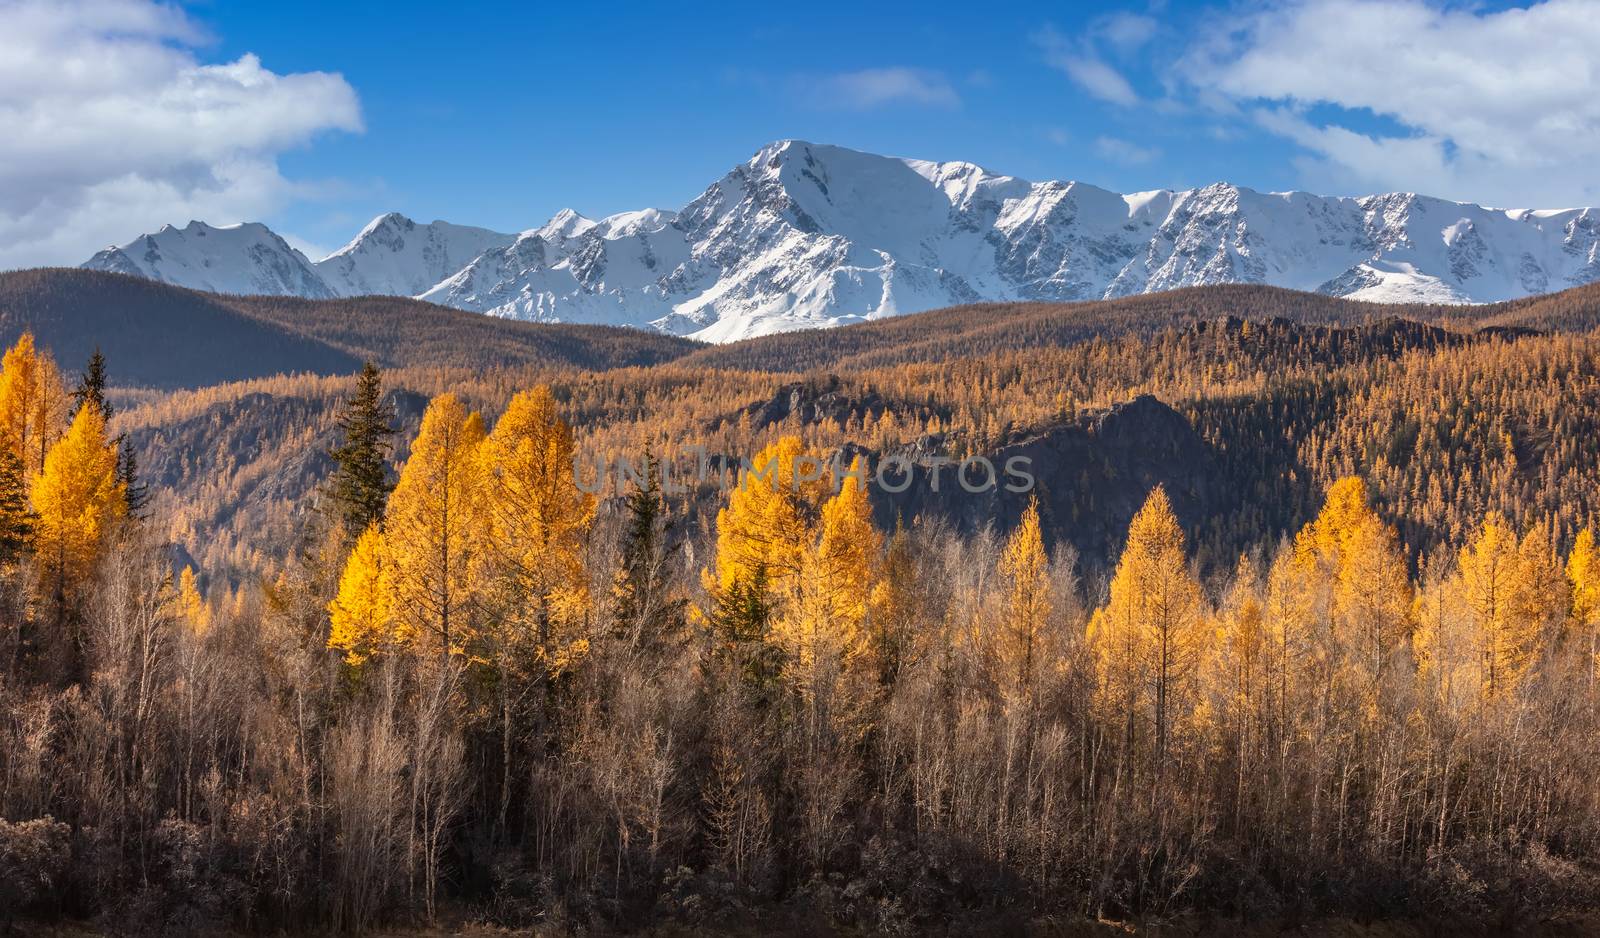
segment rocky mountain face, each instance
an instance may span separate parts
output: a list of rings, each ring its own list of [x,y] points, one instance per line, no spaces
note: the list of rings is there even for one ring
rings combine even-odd
[[[1194,190],[1119,194],[1078,182],[1029,182],[966,163],[898,159],[796,140],[766,146],[677,211],[649,209],[592,220],[565,209],[544,225],[513,236],[438,222],[423,226],[395,214],[381,216],[344,248],[314,265],[260,225],[168,229],[96,255],[87,265],[204,289],[310,296],[395,293],[507,318],[651,327],[713,341],[833,325],[982,300],[1084,301],[1219,283],[1267,284],[1364,300],[1445,303],[1495,302],[1600,280],[1600,209],[1503,210],[1403,193],[1354,198],[1260,192],[1221,183]]]

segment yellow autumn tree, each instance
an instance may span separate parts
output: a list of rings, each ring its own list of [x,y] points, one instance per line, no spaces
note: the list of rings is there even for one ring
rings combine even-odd
[[[1572,615],[1576,636],[1587,658],[1585,666],[1591,698],[1595,691],[1597,671],[1600,671],[1600,552],[1597,548],[1592,528],[1586,526],[1578,535],[1568,558],[1566,570],[1571,592]]]
[[[1304,528],[1296,540],[1296,558],[1325,594],[1331,645],[1325,652],[1337,659],[1329,664],[1337,670],[1348,662],[1360,674],[1363,691],[1369,695],[1382,683],[1410,636],[1413,599],[1407,566],[1395,532],[1372,510],[1366,485],[1359,477],[1345,477],[1330,486],[1319,516]]]
[[[1504,698],[1517,688],[1538,651],[1537,625],[1518,612],[1521,570],[1519,555],[1521,547],[1515,533],[1503,515],[1493,512],[1486,516],[1471,543],[1461,549],[1459,557],[1459,590],[1469,613],[1478,667],[1478,681],[1481,697],[1490,700]]]
[[[1264,627],[1267,646],[1264,677],[1268,701],[1267,723],[1280,739],[1288,733],[1294,705],[1298,703],[1306,686],[1314,682],[1314,671],[1323,664],[1319,635],[1328,602],[1323,601],[1327,590],[1319,590],[1314,569],[1306,565],[1293,544],[1289,543],[1278,550],[1268,571]]]
[[[850,659],[861,647],[863,630],[880,573],[881,536],[872,525],[864,464],[855,461],[847,472],[839,472],[840,489],[833,493],[834,468],[806,449],[797,437],[788,436],[764,447],[745,469],[718,518],[715,574],[708,570],[705,579],[709,591],[727,598],[756,587],[764,594],[744,601],[763,609],[770,631],[767,639],[784,653],[787,673],[805,691],[818,661]]]
[[[410,635],[396,632],[393,567],[389,560],[382,531],[373,523],[358,539],[347,560],[340,579],[337,596],[327,604],[330,621],[328,647],[341,652],[346,663],[358,667],[384,648],[407,640]]]
[[[787,588],[801,572],[810,548],[815,508],[826,492],[820,471],[813,476],[809,468],[822,465],[806,452],[798,437],[786,436],[763,448],[741,474],[738,486],[730,493],[727,505],[718,512],[715,586],[727,591],[741,583],[747,585],[756,580],[758,571],[773,589]]]
[[[1477,697],[1478,664],[1473,616],[1461,588],[1459,574],[1452,575],[1448,563],[1436,561],[1423,567],[1415,600],[1413,648],[1420,686],[1450,712],[1459,712],[1468,708]]]
[[[466,409],[454,395],[446,393],[435,398],[429,404],[389,502],[383,531],[393,569],[395,615],[399,627],[412,643],[423,643],[442,655],[465,653],[475,638],[477,620],[475,570],[484,530],[480,512],[481,468],[478,450],[485,436],[482,417]]]
[[[516,394],[480,450],[483,520],[486,537],[480,557],[483,567],[482,581],[495,618],[498,637],[505,646],[528,646],[542,666],[555,674],[571,666],[588,649],[582,628],[589,604],[583,554],[595,510],[595,497],[579,490],[573,475],[574,440],[571,429],[559,416],[555,400],[546,386]]]
[[[81,407],[67,432],[46,454],[41,471],[32,478],[31,498],[36,517],[34,525],[34,550],[48,573],[47,582],[56,592],[59,613],[71,587],[87,578],[99,556],[113,523],[125,513],[126,505],[122,484],[117,479],[117,451],[106,439],[104,421],[96,407]]]
[[[1532,523],[1518,543],[1516,569],[1510,597],[1510,614],[1517,624],[1516,629],[1527,641],[1525,669],[1534,665],[1547,648],[1552,648],[1561,635],[1571,608],[1569,583],[1556,547],[1553,526],[1547,518]]]
[[[1188,569],[1183,534],[1162,486],[1154,489],[1130,525],[1127,541],[1110,586],[1109,603],[1092,615],[1087,636],[1096,654],[1103,690],[1115,705],[1126,708],[1127,732],[1131,741],[1135,707],[1149,706],[1154,736],[1154,754],[1159,763],[1166,754],[1172,725],[1209,644],[1202,590]]]
[[[30,477],[42,471],[46,454],[59,437],[67,418],[68,397],[58,367],[51,357],[37,348],[32,332],[25,332],[0,360],[0,438],[11,447],[23,464],[25,477]]]
[[[793,532],[804,539],[801,576],[779,578],[778,587],[785,599],[774,624],[775,638],[784,648],[797,672],[808,672],[821,656],[834,661],[852,658],[862,647],[864,629],[873,593],[878,583],[882,539],[872,523],[861,460],[857,458],[848,474],[841,475],[841,488],[817,510],[807,500],[798,506],[801,518],[818,516],[815,526],[821,532],[813,535],[803,529]],[[803,486],[802,498],[819,493]]]
[[[995,624],[992,648],[1003,693],[1011,700],[1029,706],[1035,701],[1040,668],[1046,656],[1046,635],[1052,611],[1048,558],[1044,547],[1037,502],[1036,497],[1029,502],[1020,521],[1000,552],[999,571],[1005,603]]]
[[[1211,659],[1212,680],[1221,713],[1231,719],[1242,771],[1245,755],[1267,711],[1268,674],[1273,648],[1269,637],[1265,598],[1257,569],[1248,556],[1241,555],[1217,616],[1214,638],[1217,652]]]
[[[186,564],[180,575],[179,582],[178,601],[180,618],[196,637],[204,636],[209,630],[212,619],[211,608],[199,590],[197,578],[192,567]]]
[[[848,472],[842,475],[839,490],[822,506],[818,569],[830,615],[844,632],[846,644],[854,645],[867,615],[870,600],[879,578],[880,555],[884,541],[873,523],[866,482],[865,462],[858,456],[853,461]]]

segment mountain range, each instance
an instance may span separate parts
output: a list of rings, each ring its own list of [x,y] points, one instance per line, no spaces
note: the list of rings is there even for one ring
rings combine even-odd
[[[196,220],[105,249],[82,265],[211,292],[328,298],[373,294],[401,296],[517,320],[639,326],[716,342],[976,302],[1108,299],[1185,287],[1237,283],[1271,285],[1361,300],[1452,305],[1510,300],[1600,280],[1600,209],[1498,209],[1401,192],[1355,198],[1257,191],[1228,184],[1121,194],[1078,182],[1030,182],[965,163],[901,159],[792,140],[766,146],[677,211],[647,209],[594,220],[565,209],[541,226],[514,235],[438,221],[423,225],[394,212],[377,218],[339,251],[314,262],[259,222],[217,228]]]

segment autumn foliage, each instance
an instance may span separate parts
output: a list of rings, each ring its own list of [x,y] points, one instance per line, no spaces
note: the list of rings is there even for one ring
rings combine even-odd
[[[964,932],[994,921],[1167,918],[1194,912],[1234,918],[1539,916],[1589,912],[1599,905],[1600,555],[1591,524],[1600,499],[1582,407],[1600,382],[1600,355],[1579,336],[1495,338],[1410,327],[1301,331],[1272,320],[979,349],[927,364],[882,343],[851,352],[830,335],[813,352],[859,370],[834,381],[716,365],[757,350],[705,350],[683,366],[595,371],[416,371],[355,379],[285,378],[169,396],[122,390],[112,430],[98,405],[66,412],[61,374],[29,338],[5,355],[0,390],[0,863],[27,864],[0,892],[29,916],[106,917],[134,929],[367,930],[463,916],[506,928],[772,927],[794,920],[864,933]],[[1159,391],[1211,450],[1219,486],[1166,465],[1162,481],[1092,476],[1024,495],[1008,519],[965,526],[937,512],[891,514],[866,479],[869,454],[937,444],[967,454],[1026,444],[1067,426],[1093,439],[1108,404]],[[575,459],[656,454],[684,429],[700,431],[717,460],[709,477],[682,483],[655,461],[607,492],[585,492]],[[148,517],[131,514],[114,433],[146,441],[181,425],[219,440],[207,461],[145,449],[164,481]],[[318,486],[303,501],[247,458],[242,413],[270,408]]]

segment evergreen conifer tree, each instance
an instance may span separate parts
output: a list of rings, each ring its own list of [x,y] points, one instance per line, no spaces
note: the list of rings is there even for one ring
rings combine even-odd
[[[626,502],[629,519],[624,538],[622,559],[614,589],[616,604],[616,633],[639,646],[648,646],[675,631],[683,616],[684,600],[670,600],[666,594],[665,572],[667,524],[661,490],[659,460],[647,449],[645,455],[645,481],[629,494]]]
[[[92,404],[100,413],[103,420],[109,422],[113,414],[113,409],[105,397],[106,380],[105,359],[98,346],[91,356],[77,386],[72,392],[72,410],[74,414],[86,404]]]
[[[395,432],[393,407],[383,402],[381,373],[369,360],[358,377],[356,390],[339,417],[339,426],[344,436],[344,443],[328,452],[338,465],[330,485],[329,493],[348,538],[356,538],[370,526],[382,523],[388,497],[393,488],[387,461],[392,448],[390,439]]]
[[[0,445],[0,566],[8,565],[16,561],[28,545],[32,527],[32,518],[29,506],[29,486],[21,459],[11,446]]]
[[[91,356],[77,385],[71,393],[73,414],[86,405],[93,406],[99,413],[103,421],[109,424],[114,414],[114,407],[106,398],[107,377],[105,357],[97,347]],[[142,517],[142,512],[148,501],[148,487],[138,481],[137,458],[132,446],[124,434],[119,434],[111,440],[117,451],[116,478],[122,487],[127,505],[127,515],[136,518]]]

